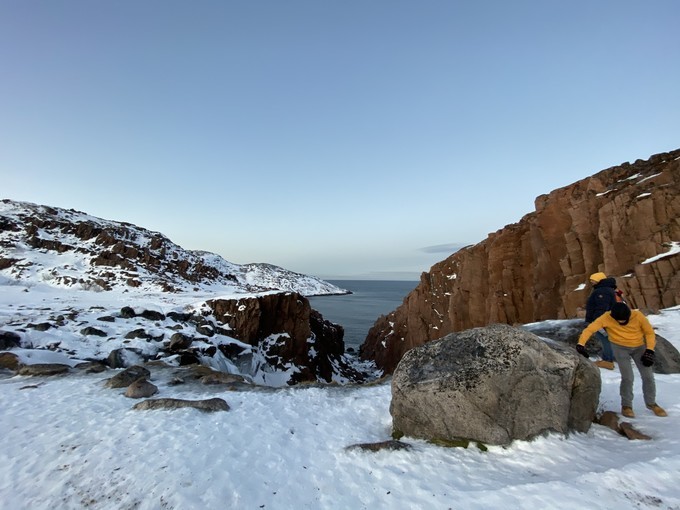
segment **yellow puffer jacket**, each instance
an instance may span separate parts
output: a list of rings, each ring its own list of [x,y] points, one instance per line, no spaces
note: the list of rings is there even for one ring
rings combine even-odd
[[[600,329],[605,328],[607,332],[610,342],[625,347],[636,347],[646,344],[646,349],[655,350],[656,340],[654,331],[646,316],[638,310],[631,310],[631,315],[628,324],[623,325],[611,317],[610,312],[606,312],[590,324],[582,333],[579,338],[578,343],[584,345],[593,334]]]

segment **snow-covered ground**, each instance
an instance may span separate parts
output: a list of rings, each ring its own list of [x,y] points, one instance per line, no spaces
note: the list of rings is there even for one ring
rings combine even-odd
[[[123,390],[105,388],[103,382],[116,372],[45,377],[0,375],[0,431],[0,510],[33,509],[361,509],[578,508],[603,509],[680,507],[680,374],[657,375],[658,402],[668,410],[668,418],[657,418],[643,407],[640,387],[636,381],[635,428],[654,438],[650,441],[631,441],[604,427],[595,424],[587,434],[553,435],[484,451],[474,448],[447,448],[406,437],[410,450],[370,452],[345,448],[349,445],[391,439],[390,382],[365,386],[301,386],[281,389],[249,388],[229,391],[220,386],[172,385],[152,368],[152,381],[160,388],[156,396],[192,399],[223,397],[231,408],[228,412],[204,413],[191,408],[168,411],[133,411],[136,400],[124,397]],[[649,318],[660,333],[680,349],[680,306]],[[603,371],[602,409],[619,411],[619,371]],[[20,306],[17,295],[0,286],[0,316],[9,319]],[[32,290],[22,298],[46,309],[56,304]],[[114,295],[95,293],[92,305],[100,305]],[[43,350],[48,362],[62,355]]]

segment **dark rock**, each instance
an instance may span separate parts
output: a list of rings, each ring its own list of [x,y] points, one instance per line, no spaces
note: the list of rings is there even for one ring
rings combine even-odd
[[[160,399],[152,399],[144,401],[134,405],[132,409],[139,410],[176,409],[189,407],[197,409],[204,412],[227,411],[230,409],[226,401],[220,398],[214,398],[195,401],[171,398],[162,398]]]
[[[234,343],[229,343],[225,344],[221,344],[217,347],[227,358],[233,359],[237,357],[243,353],[247,348],[242,345]]]
[[[153,337],[149,334],[143,328],[139,328],[134,330],[127,333],[124,338],[127,339],[134,339],[138,338],[147,339],[152,339]]]
[[[140,365],[135,365],[124,370],[106,381],[105,386],[111,388],[125,388],[140,378],[150,378],[150,371]]]
[[[179,354],[179,365],[182,366],[200,364],[200,359],[196,353],[188,351],[184,351]]]
[[[69,365],[47,363],[49,364],[41,364],[23,365],[18,370],[18,375],[29,376],[49,376],[61,374],[68,372],[70,369]]]
[[[192,315],[189,313],[183,313],[172,311],[167,314],[167,318],[169,318],[176,322],[187,322],[191,319]]]
[[[115,317],[111,316],[101,316],[103,317],[99,317],[97,320],[105,322],[115,322]]]
[[[144,361],[140,353],[137,349],[119,348],[111,351],[107,359],[108,366],[115,369],[118,368],[125,368],[130,367]]]
[[[132,307],[127,306],[122,308],[120,312],[120,316],[127,319],[136,317],[136,313]]]
[[[188,349],[191,345],[194,340],[194,338],[188,336],[182,333],[178,332],[172,335],[170,339],[170,343],[168,349],[176,351],[179,350]]]
[[[215,334],[215,330],[214,326],[208,323],[202,323],[204,324],[200,324],[196,325],[196,331],[200,334],[209,337],[213,337]]]
[[[202,384],[208,385],[225,384],[240,383],[244,383],[245,379],[243,376],[235,374],[231,374],[223,372],[215,372],[208,375],[203,376],[200,380]]]
[[[101,373],[107,370],[107,366],[101,362],[95,361],[91,361],[82,363],[76,365],[76,369],[85,371],[87,373]]]
[[[21,337],[16,333],[8,331],[0,331],[0,350],[6,350],[14,348],[17,348],[21,346]]]
[[[91,336],[106,337],[107,333],[97,328],[90,326],[81,329],[80,333],[83,335],[87,336]]]
[[[152,321],[162,321],[166,319],[165,315],[160,312],[152,310],[144,310],[139,316]]]
[[[47,322],[44,322],[37,324],[30,323],[26,326],[29,328],[34,329],[37,331],[46,331],[52,327],[53,327],[53,325]]]

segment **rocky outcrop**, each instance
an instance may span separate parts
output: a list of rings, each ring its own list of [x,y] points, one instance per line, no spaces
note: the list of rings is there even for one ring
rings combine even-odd
[[[453,332],[494,323],[521,324],[544,320],[576,317],[587,297],[588,275],[600,271],[614,277],[633,307],[651,311],[680,304],[680,173],[680,149],[672,152],[606,169],[590,177],[537,198],[535,202],[536,210],[517,222],[491,234],[479,244],[462,249],[422,274],[419,285],[407,296],[399,308],[376,321],[360,350],[362,358],[372,360],[387,373],[391,373],[403,355],[410,349]]]
[[[294,367],[288,383],[293,384],[298,382],[323,380],[329,383],[335,375],[354,381],[361,381],[365,377],[355,370],[344,358],[344,329],[340,326],[327,321],[316,311],[311,308],[308,299],[298,293],[274,293],[238,299],[218,299],[206,301],[206,305],[217,322],[218,328],[228,331],[232,337],[257,348],[256,354],[275,371],[282,372]]]
[[[101,219],[72,209],[66,209],[4,199],[0,201],[0,271],[2,275],[18,281],[48,282],[57,287],[75,287],[88,290],[139,289],[143,291],[186,292],[209,289],[213,291],[222,286],[236,292],[254,293],[268,290],[295,291],[308,295],[343,294],[348,292],[314,277],[300,274],[269,264],[234,265],[214,253],[183,249],[161,234],[127,223]],[[71,257],[60,256],[70,252]]]
[[[516,439],[525,440],[547,432],[587,431],[595,417],[601,385],[599,370],[571,350],[564,349],[556,344],[550,346],[531,333],[504,324],[484,328],[477,328],[454,334],[411,350],[401,360],[392,378],[392,399],[390,407],[395,433],[435,441],[471,440],[489,444],[507,444]]]
[[[326,320],[311,307],[308,299],[298,293],[266,293],[245,297],[225,298],[196,302],[178,311],[160,312],[156,304],[152,308],[125,306],[116,311],[98,307],[57,314],[48,310],[20,309],[28,315],[22,321],[19,314],[13,317],[12,331],[0,330],[0,349],[14,349],[22,346],[29,350],[48,350],[72,359],[79,359],[77,343],[81,342],[88,351],[88,358],[113,369],[122,368],[128,369],[109,382],[117,387],[126,387],[135,380],[149,375],[141,370],[147,363],[160,362],[174,366],[202,365],[214,369],[218,375],[205,380],[206,384],[226,384],[246,380],[259,385],[280,386],[305,382],[361,382],[375,375],[372,369],[344,351],[343,328]],[[0,353],[0,368],[18,369],[22,364],[16,355]],[[105,331],[86,325],[101,322],[101,317],[107,317]],[[37,324],[29,321],[29,317],[42,319]],[[69,342],[54,341],[56,337],[67,338]],[[31,356],[24,356],[26,363],[31,364]]]

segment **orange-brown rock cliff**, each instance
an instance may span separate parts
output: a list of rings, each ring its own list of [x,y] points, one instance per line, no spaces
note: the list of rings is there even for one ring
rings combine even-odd
[[[537,198],[534,211],[517,222],[491,234],[479,244],[460,250],[422,274],[419,284],[396,310],[376,321],[361,348],[361,358],[375,360],[378,367],[391,374],[406,350],[453,332],[494,323],[520,324],[544,320],[576,317],[588,294],[588,275],[600,271],[616,278],[630,305],[648,312],[680,304],[680,198],[680,149],[604,170],[592,176]]]

